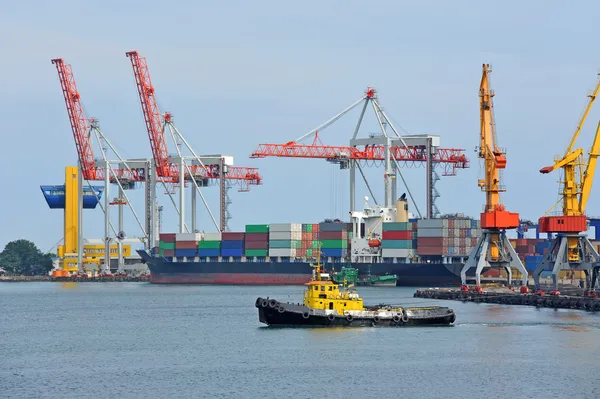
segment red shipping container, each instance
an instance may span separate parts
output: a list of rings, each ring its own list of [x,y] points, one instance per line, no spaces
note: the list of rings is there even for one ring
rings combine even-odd
[[[319,230],[319,224],[314,224],[313,223],[312,228],[313,233],[317,232],[318,234]]]
[[[268,233],[245,233],[245,240],[246,242],[251,241],[267,241],[269,240],[268,235]]]
[[[408,230],[406,231],[383,231],[382,236],[383,240],[411,240],[412,238],[412,231]]]
[[[417,240],[417,247],[419,248],[423,246],[426,247],[438,247],[441,249],[444,245],[444,240],[448,240],[446,238],[436,237],[419,237]]]
[[[466,238],[460,238],[459,245],[459,246],[464,248],[465,246],[466,248]]]
[[[466,237],[466,230],[464,229],[460,229],[459,232],[459,237],[462,238]]]
[[[268,241],[246,241],[245,244],[245,249],[268,249]]]
[[[223,232],[222,235],[222,240],[225,241],[239,241],[244,240],[245,236],[245,233],[241,232]]]
[[[175,256],[175,250],[164,250],[163,252],[163,256],[167,257],[171,257]]]
[[[195,249],[198,247],[198,243],[195,241],[177,241],[175,244],[175,248],[178,249]]]
[[[337,231],[325,232],[325,231],[319,233],[319,239],[322,240],[337,240],[344,239],[344,240],[348,238],[348,235],[346,231]]]
[[[455,223],[454,219],[448,219],[448,228],[450,229],[454,229],[455,225]]]
[[[420,255],[442,255],[443,249],[444,251],[443,247],[439,246],[419,246],[417,249],[417,254]]]
[[[175,241],[176,234],[174,233],[161,233],[159,236],[160,241],[172,243],[176,242]]]

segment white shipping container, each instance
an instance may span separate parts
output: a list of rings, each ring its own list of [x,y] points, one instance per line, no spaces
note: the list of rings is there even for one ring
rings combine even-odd
[[[277,224],[270,224],[269,227],[269,232],[302,232],[302,224],[296,223],[279,223]]]
[[[200,241],[202,236],[202,233],[176,233],[175,237],[176,241]]]
[[[273,248],[269,249],[269,256],[272,257],[295,257],[296,255],[296,249],[294,248]]]
[[[203,240],[208,241],[221,241],[222,239],[222,233],[220,232],[210,232],[208,233],[202,233],[203,235]]]
[[[387,258],[407,258],[411,256],[412,254],[412,250],[410,249],[397,249],[383,248],[382,251],[382,257]]]
[[[417,237],[424,237],[422,238],[431,237],[443,237],[443,233],[442,229],[438,227],[439,228],[419,228],[417,231]]]
[[[270,231],[269,234],[269,240],[291,240],[292,238],[292,232],[290,231],[285,232],[279,231]]]
[[[460,239],[459,237],[455,237],[453,241],[453,246],[457,248],[460,246]]]
[[[443,221],[443,219],[422,219],[418,220],[418,226],[417,224],[418,229],[425,228],[440,228],[444,226]],[[446,221],[446,227],[447,225],[447,219]]]

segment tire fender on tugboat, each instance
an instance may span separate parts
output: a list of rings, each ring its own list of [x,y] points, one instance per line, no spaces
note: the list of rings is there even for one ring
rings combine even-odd
[[[376,316],[373,317],[373,322],[375,323],[379,323],[380,319],[380,317],[376,315]]]
[[[335,315],[332,313],[330,313],[327,317],[329,321],[334,321],[335,319]]]
[[[310,315],[308,311],[306,311],[302,313],[302,317],[305,319],[307,319],[311,316]]]
[[[348,322],[352,322],[353,318],[354,317],[350,314],[349,313],[346,317],[346,319]]]

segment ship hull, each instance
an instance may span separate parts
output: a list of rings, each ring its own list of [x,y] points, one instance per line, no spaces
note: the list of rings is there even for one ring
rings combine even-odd
[[[158,284],[202,284],[233,285],[301,285],[310,281],[313,269],[308,262],[291,262],[287,263],[269,262],[172,262],[162,257],[151,257],[146,251],[138,251],[143,261],[147,263],[151,274],[151,282]],[[460,271],[463,265],[459,263],[446,264],[394,263],[355,263],[349,266],[358,268],[360,277],[368,277],[369,271],[373,275],[393,274],[398,276],[397,286],[423,286],[432,287],[455,286],[460,285]],[[329,270],[331,266],[326,263],[325,268]],[[335,268],[339,269],[341,265],[336,263]]]
[[[337,314],[336,312],[317,309],[312,309],[302,305],[285,302],[280,302],[274,299],[262,298],[258,297],[255,304],[258,311],[259,321],[269,326],[286,327],[397,327],[420,326],[448,326],[455,322],[456,318],[455,312],[447,307],[413,308],[408,308],[400,312],[385,311],[380,313],[374,307],[372,311],[344,312],[348,314]]]

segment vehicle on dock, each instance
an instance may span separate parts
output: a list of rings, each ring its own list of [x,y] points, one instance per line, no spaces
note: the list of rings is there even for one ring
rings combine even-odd
[[[398,327],[402,326],[437,325],[451,325],[456,319],[456,313],[451,308],[434,306],[430,307],[414,307],[406,308],[401,306],[381,304],[374,306],[364,306],[363,300],[355,290],[351,289],[352,285],[335,283],[329,274],[325,273],[318,257],[317,264],[313,265],[313,277],[306,285],[303,304],[297,304],[259,297],[255,302],[259,315],[259,321],[270,326],[335,326],[354,327],[375,326]]]

